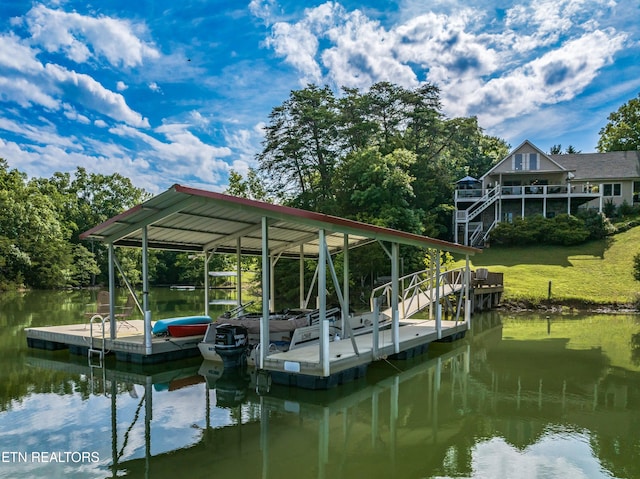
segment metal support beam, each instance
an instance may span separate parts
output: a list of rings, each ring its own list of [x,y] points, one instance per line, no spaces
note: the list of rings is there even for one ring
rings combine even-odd
[[[343,325],[342,334],[345,335],[345,329],[351,341],[354,352],[359,356],[358,348],[348,318],[345,321],[345,314],[348,315],[348,303],[346,303],[344,297],[341,292],[336,271],[335,270],[328,248],[325,244],[327,262],[329,266],[337,296],[341,307]]]
[[[242,305],[242,272],[241,249],[241,237],[238,236],[236,246],[236,270],[237,274],[236,281],[236,291],[237,305],[240,306]]]
[[[304,273],[305,269],[304,258],[304,244],[300,244],[299,268],[299,306],[301,309],[306,307],[305,301],[304,288]]]
[[[436,292],[436,299],[435,303],[436,313],[436,326],[437,338],[440,339],[442,338],[442,326],[441,322],[442,318],[442,309],[440,304],[441,292],[441,270],[440,272],[441,264],[441,251],[436,249],[436,282],[435,286]]]
[[[142,303],[144,314],[144,336],[145,354],[152,354],[152,339],[151,335],[152,331],[151,322],[151,312],[149,308],[149,282],[148,247],[148,229],[146,225],[142,229],[142,283],[143,281]]]
[[[114,267],[115,257],[115,253],[113,243],[108,243],[108,263],[109,285],[109,302],[110,304],[109,313],[112,327],[110,329],[110,337],[112,340],[117,338],[117,327],[114,327],[115,315],[115,271]]]
[[[398,300],[399,292],[399,243],[392,243],[391,267],[392,285],[392,297],[391,301],[392,315],[392,338],[394,347],[394,351],[396,354],[400,352],[399,347],[399,298]]]
[[[264,370],[269,344],[269,335],[270,277],[270,263],[268,231],[268,218],[263,216],[261,221],[262,227],[262,315],[260,329],[260,347],[259,368]]]
[[[205,315],[209,315],[210,304],[209,293],[209,261],[213,253],[210,254],[206,251],[204,251],[204,293],[205,311]]]
[[[465,272],[465,305],[464,307],[465,321],[469,330],[471,329],[471,307],[470,288],[471,278],[469,254],[465,255],[465,265],[466,263]]]
[[[344,233],[343,242],[343,290],[344,300],[346,307],[346,311],[344,308],[342,311],[342,331],[345,331],[346,324],[349,320],[350,291],[349,278],[350,276],[349,271],[350,267],[349,262],[349,235]]]
[[[326,316],[326,265],[327,261],[326,254],[326,237],[324,229],[320,229],[318,234],[319,240],[319,253],[318,276],[318,291],[319,313],[320,328],[319,355],[320,361],[323,371],[323,376],[330,376],[329,357],[329,335],[328,324]]]

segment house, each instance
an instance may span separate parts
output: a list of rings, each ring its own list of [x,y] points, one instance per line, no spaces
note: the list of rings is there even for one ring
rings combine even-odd
[[[551,155],[545,153],[527,140],[513,150],[479,179],[465,177],[457,182],[455,191],[454,242],[477,247],[484,244],[493,226],[502,221],[511,221],[517,217],[525,217],[540,214],[548,218],[564,213],[575,214],[581,208],[592,208],[602,211],[605,204],[609,202],[617,206],[625,202],[630,205],[640,205],[640,151],[627,151],[600,153]]]

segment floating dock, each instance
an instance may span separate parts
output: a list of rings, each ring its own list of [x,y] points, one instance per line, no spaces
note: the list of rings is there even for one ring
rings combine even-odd
[[[364,376],[369,363],[382,358],[409,359],[427,351],[429,343],[436,341],[451,341],[463,337],[467,330],[466,322],[442,321],[441,334],[439,339],[434,320],[402,320],[399,329],[399,353],[395,352],[391,329],[379,330],[376,348],[373,332],[355,336],[358,353],[354,352],[350,338],[329,342],[328,347],[330,374],[325,377],[317,344],[300,347],[293,350],[267,355],[266,368],[271,372],[274,383],[314,389],[325,389]],[[26,328],[28,347],[52,351],[68,349],[71,354],[88,356],[91,350],[105,354],[113,354],[116,360],[128,363],[147,365],[200,356],[198,345],[204,337],[196,336],[180,338],[166,337],[152,337],[152,354],[146,353],[143,333],[144,321],[132,319],[126,327],[121,326],[117,339],[111,340],[108,336],[109,324],[107,323],[103,340],[101,325],[94,325],[93,338],[88,324],[81,324]]]
[[[168,337],[152,337],[152,353],[147,352],[144,341],[144,320],[128,320],[126,324],[118,323],[117,339],[110,339],[110,322],[105,323],[104,340],[102,333],[102,324],[98,323],[93,325],[93,339],[89,323],[54,326],[26,328],[27,343],[30,348],[49,350],[59,350],[68,349],[70,353],[87,356],[91,350],[97,353],[108,354],[113,354],[118,361],[136,364],[155,364],[201,355],[197,346],[203,336],[178,338]]]
[[[210,278],[216,278],[208,269],[212,256],[219,253],[236,255],[237,303],[241,304],[241,260],[243,255],[260,256],[262,306],[259,348],[254,349],[256,368],[271,374],[275,382],[308,388],[327,388],[362,376],[371,362],[388,357],[407,358],[424,352],[432,341],[459,339],[469,329],[471,312],[494,302],[497,294],[484,286],[484,294],[490,294],[490,301],[483,297],[474,303],[472,280],[480,290],[488,277],[472,277],[469,258],[482,250],[433,238],[328,215],[177,185],[81,234],[81,239],[103,242],[107,246],[109,261],[109,312],[100,316],[105,323],[93,323],[93,334],[85,324],[26,329],[28,346],[44,349],[69,349],[74,353],[104,356],[109,351],[122,361],[146,364],[199,355],[200,337],[153,337],[148,257],[150,248],[203,255],[204,314],[209,315]],[[377,288],[370,300],[374,318],[383,313],[390,318],[391,327],[333,342],[329,332],[327,291],[332,290],[342,312],[341,322],[347,324],[351,301],[349,256],[352,249],[371,246],[380,247],[389,259],[390,282]],[[275,309],[275,264],[283,259],[299,262],[299,308],[308,309],[313,300],[318,311],[320,335],[317,342],[285,352],[273,351],[269,339],[269,315]],[[115,248],[140,248],[142,252],[142,294],[138,296],[120,268],[115,252]],[[120,321],[115,302],[116,272],[121,273],[143,321]],[[428,257],[429,269],[401,277],[401,246],[421,248]],[[454,270],[441,271],[441,259],[445,252],[465,256],[465,265]],[[305,261],[316,261],[316,269],[311,285],[305,284]],[[428,320],[412,320],[413,314],[429,307]],[[340,279],[333,259],[339,255],[342,268]]]

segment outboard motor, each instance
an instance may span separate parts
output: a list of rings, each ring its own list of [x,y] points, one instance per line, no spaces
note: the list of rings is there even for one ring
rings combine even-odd
[[[217,354],[222,358],[224,368],[233,368],[246,365],[248,346],[248,331],[244,326],[223,324],[216,327],[216,334],[214,347]]]

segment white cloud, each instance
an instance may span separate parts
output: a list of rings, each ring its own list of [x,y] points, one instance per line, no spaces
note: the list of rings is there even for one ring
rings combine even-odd
[[[44,67],[48,75],[63,88],[67,90],[67,97],[73,97],[77,102],[90,109],[97,111],[114,119],[138,127],[149,127],[148,119],[142,117],[142,115],[130,109],[122,95],[111,91],[105,88],[98,82],[88,75],[67,70],[63,67],[53,64],[48,64]]]
[[[466,7],[464,2],[425,7],[423,3],[407,0],[400,5],[412,14],[394,14],[398,21],[384,26],[377,20],[372,20],[359,10],[347,11],[337,3],[329,2],[305,11],[296,22],[275,22],[266,44],[299,72],[303,82],[329,83],[335,88],[346,86],[364,89],[379,81],[389,81],[412,89],[426,80],[440,86],[444,112],[449,116],[479,116],[482,127],[489,127],[539,108],[573,99],[591,83],[603,67],[611,63],[614,55],[625,47],[627,35],[612,28],[600,27],[599,23],[614,3],[609,0],[546,0],[517,5],[507,10],[503,19],[492,18],[487,10]]]
[[[477,114],[483,126],[490,127],[507,118],[530,112],[542,105],[559,103],[571,99],[591,82],[602,67],[611,62],[612,55],[623,47],[626,36],[612,31],[596,31],[570,41],[559,48],[551,51],[498,78],[492,79],[482,85],[473,85],[475,91],[474,100],[459,110],[453,104],[450,108],[462,114]]]
[[[25,44],[25,42],[12,34],[7,35],[0,35],[0,68],[4,70],[19,72],[22,74],[39,74],[43,69],[42,64],[37,60],[36,56],[38,51]]]
[[[155,82],[151,82],[148,86],[150,90],[159,93],[161,93],[161,89],[159,85]]]
[[[121,20],[104,16],[96,17],[84,16],[74,12],[70,13],[59,10],[50,9],[39,3],[27,13],[25,20],[31,34],[31,41],[41,46],[50,52],[63,52],[70,59],[78,63],[85,62],[93,55],[104,58],[114,66],[136,67],[142,64],[145,59],[152,59],[159,58],[160,54],[156,47],[140,39],[137,33],[144,33],[144,28],[140,25],[134,25],[126,20]]]
[[[127,88],[128,90],[128,85],[127,85],[122,81],[118,81],[116,85],[116,89],[119,91],[125,91]]]

